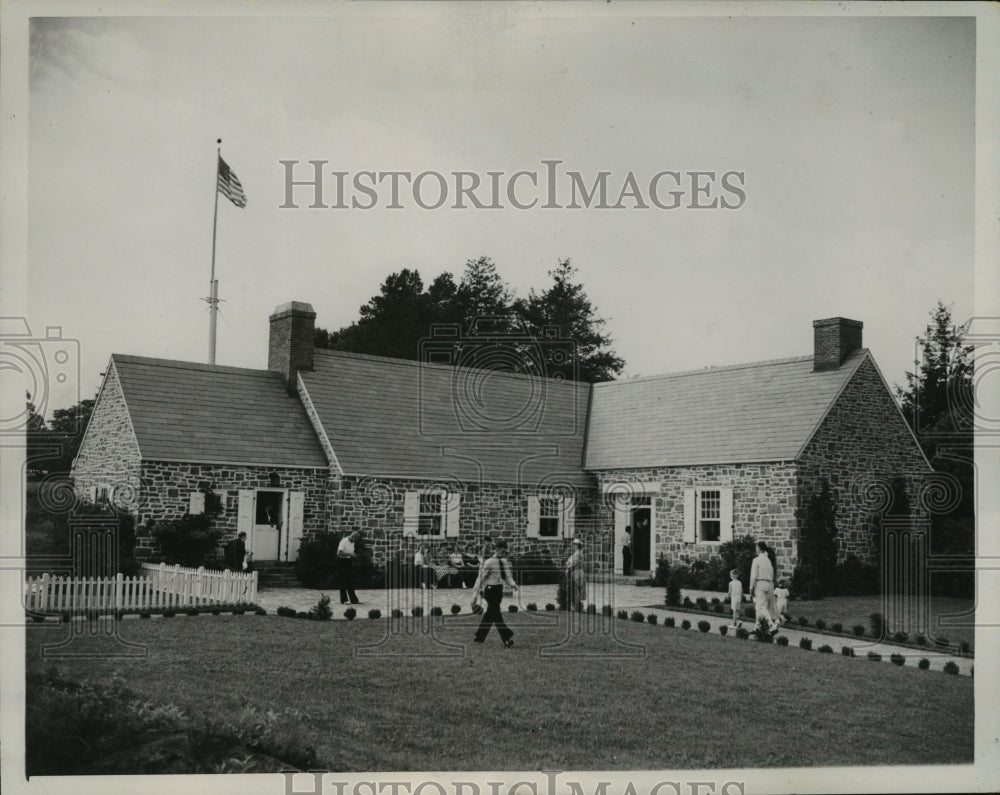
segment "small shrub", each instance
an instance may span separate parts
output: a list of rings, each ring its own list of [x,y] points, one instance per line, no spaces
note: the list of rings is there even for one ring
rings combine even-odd
[[[870,624],[873,637],[877,639],[883,637],[884,621],[881,613],[876,612],[871,614],[870,615]]]
[[[637,610],[632,612],[630,617],[632,621],[639,623],[645,622],[645,615],[640,611]]]
[[[310,619],[310,614],[305,611],[298,611],[295,617],[298,619]]]
[[[857,624],[852,627],[852,630],[856,636],[860,637],[865,634],[865,629],[864,625]]]
[[[879,653],[873,651],[869,651],[867,655],[868,659],[872,661],[877,662],[881,661],[882,657]]]
[[[722,614],[726,611],[722,604],[716,603],[713,607],[713,611],[717,614]]]
[[[627,610],[622,609],[617,612],[617,618],[623,620],[627,620],[629,617]]]
[[[721,603],[720,599],[717,597],[712,597],[710,601],[713,606],[716,605],[720,605]]]
[[[687,607],[689,608],[694,606],[694,604],[690,598],[690,597],[685,596],[682,602],[682,606]]]
[[[613,609],[611,605],[606,604],[602,608],[602,616],[609,618],[613,616]]]
[[[550,612],[555,610],[555,605],[551,603],[547,603],[545,606],[545,610]]]
[[[700,609],[704,610],[708,609],[709,604],[707,599],[703,597],[697,597],[695,601],[696,606]]]
[[[735,633],[736,637],[741,640],[746,640],[751,636],[748,630],[741,626],[736,628]]]
[[[761,618],[760,622],[755,626],[751,633],[756,641],[770,643],[773,641],[773,634],[771,625],[767,618]]]
[[[803,627],[807,627],[809,623],[809,622],[808,618],[804,616],[799,616],[798,621],[799,625]]]
[[[908,639],[908,634],[904,632],[900,631],[893,634],[893,640],[898,643],[905,643]]]
[[[894,664],[898,666],[903,666],[905,662],[905,659],[903,655],[898,653],[894,653],[890,655],[890,661]]]
[[[175,617],[176,613],[172,610],[165,610],[162,614],[163,619],[164,618],[170,618]]]
[[[530,611],[532,612],[537,611],[538,607],[536,603],[532,602],[531,602],[526,605],[526,610]]]
[[[800,638],[799,645],[800,648],[806,650],[811,650],[812,646],[812,639],[804,637]]]
[[[697,626],[700,632],[704,633],[708,633],[711,628],[710,622],[702,620],[698,622]]]
[[[756,620],[756,612],[755,608],[752,604],[744,609],[744,615],[747,619],[752,620]]]
[[[930,665],[929,660],[925,658],[921,658],[918,663],[918,667],[922,670],[928,670]]]
[[[457,604],[453,604],[450,609],[450,611],[452,615],[456,615],[460,613],[461,611],[461,606]]]
[[[722,636],[723,636],[727,635],[728,631],[728,626],[725,624],[721,624],[719,627],[719,631]]]
[[[508,606],[508,612],[511,613],[517,613],[519,609],[517,604],[511,604],[509,605]]]
[[[676,624],[674,616],[667,616],[664,620],[664,626],[669,628],[673,628]]]
[[[964,640],[960,642],[959,651],[964,656],[969,655],[971,648],[969,642]]]
[[[822,619],[817,619],[815,622],[815,626],[817,630],[822,631],[826,628],[826,622]]]
[[[139,614],[139,618],[142,619],[150,619],[152,615],[148,612],[143,612]]]
[[[231,611],[233,615],[244,615],[246,611],[245,608],[235,608]]]
[[[656,625],[658,622],[658,615],[654,613],[649,613],[646,617],[647,622],[652,625]]]
[[[403,611],[399,608],[393,608],[391,612],[391,618],[403,618]]]
[[[369,619],[381,619],[381,611],[377,608],[373,608],[368,611],[368,615]]]
[[[322,594],[315,606],[310,609],[310,617],[315,620],[330,620],[332,617],[332,610],[330,606],[330,598],[326,594]]]
[[[955,675],[959,674],[959,668],[957,664],[953,661],[949,660],[945,664],[943,669],[946,674]]]
[[[827,654],[832,654],[833,650],[831,646],[824,644],[817,649],[818,653]]]
[[[915,638],[917,645],[923,646],[927,646],[927,638],[923,633],[919,633]]]
[[[292,608],[282,606],[277,608],[276,612],[278,616],[285,617],[296,618],[296,611]]]
[[[184,611],[186,615],[191,616],[195,616],[199,615],[199,611],[196,609],[192,608]]]
[[[681,628],[685,630],[686,630],[690,629],[691,625],[690,621],[686,619],[684,619],[681,623]]]
[[[831,630],[835,633],[839,634],[843,632],[843,625],[838,622],[834,622],[831,626]]]
[[[430,611],[430,615],[436,617],[443,615],[443,609],[439,606],[433,606]],[[511,607],[516,607],[515,605]]]
[[[681,592],[680,585],[675,577],[669,577],[667,587],[666,585],[665,601],[666,605],[672,607],[680,606],[681,602]]]
[[[255,615],[267,615],[267,611],[264,607],[257,606],[254,610]]]
[[[843,646],[841,649],[841,654],[846,657],[854,658],[855,654],[854,648],[849,646]]]
[[[597,608],[595,604],[592,603],[587,605],[586,610],[587,615],[596,615],[597,611]]]
[[[423,616],[424,611],[422,606],[416,605],[411,608],[411,615],[414,617],[419,617]]]
[[[345,610],[343,615],[348,621],[353,621],[357,614],[357,609],[350,607]]]

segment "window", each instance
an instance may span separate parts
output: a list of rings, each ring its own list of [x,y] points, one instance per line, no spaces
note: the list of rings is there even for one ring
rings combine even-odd
[[[699,532],[699,540],[711,542],[720,541],[721,531],[721,493],[717,490],[702,490],[699,494],[698,524]]]
[[[443,515],[442,494],[438,492],[424,492],[419,495],[419,511],[417,531],[418,535],[427,535],[438,536],[442,535]]]
[[[561,510],[560,499],[553,497],[539,499],[539,537],[558,537],[560,528],[560,516]]]

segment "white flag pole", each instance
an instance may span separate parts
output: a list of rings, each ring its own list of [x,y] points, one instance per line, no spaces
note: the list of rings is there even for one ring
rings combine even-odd
[[[210,296],[206,299],[210,307],[209,356],[209,364],[215,364],[216,356],[216,336],[218,304],[218,286],[215,277],[215,261],[218,203],[219,186],[218,184],[221,158],[221,139],[217,139],[217,171],[214,186],[214,196],[213,234],[210,283]]]

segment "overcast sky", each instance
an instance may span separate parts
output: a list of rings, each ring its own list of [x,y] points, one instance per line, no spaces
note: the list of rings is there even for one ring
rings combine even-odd
[[[206,362],[212,230],[216,141],[249,197],[245,210],[219,201],[216,269],[222,299],[217,361],[222,364],[265,368],[269,313],[290,299],[312,302],[321,326],[332,329],[350,323],[389,272],[415,267],[427,282],[446,269],[459,276],[466,259],[488,254],[517,293],[546,286],[548,269],[571,257],[631,376],[811,353],[813,319],[840,315],[864,321],[864,338],[891,385],[912,367],[914,343],[938,297],[953,306],[957,321],[973,314],[975,22],[967,18],[641,18],[596,5],[558,10],[503,5],[461,5],[388,15],[367,5],[329,19],[177,18],[36,18],[31,25],[28,314],[33,330],[56,324],[81,343],[81,395],[92,396],[111,352]],[[405,185],[401,209],[390,209],[386,182],[373,209],[309,209],[311,189],[296,188],[297,209],[285,208],[284,160],[302,160],[295,178],[306,179],[316,158],[333,172],[388,171],[460,171],[546,174],[542,160],[560,160],[559,172],[579,171],[588,184],[606,170],[613,204],[630,171],[643,192],[660,171],[716,173],[711,198],[738,199],[719,190],[721,174],[740,171],[745,199],[738,209],[693,209],[690,187],[678,209],[640,208],[629,198],[621,209],[515,209],[501,192],[503,209],[454,209],[452,199],[435,211],[420,208]],[[546,198],[522,178],[518,194]],[[68,401],[54,392],[48,410]]]

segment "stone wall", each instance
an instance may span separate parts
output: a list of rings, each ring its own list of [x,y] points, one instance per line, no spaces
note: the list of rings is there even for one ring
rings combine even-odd
[[[751,535],[775,548],[780,571],[791,571],[797,561],[795,508],[796,504],[796,470],[793,462],[774,462],[602,471],[597,473],[599,487],[616,482],[661,482],[660,492],[652,500],[655,541],[653,567],[658,557],[665,556],[670,563],[687,563],[697,560],[708,560],[718,555],[720,542],[684,542],[684,489],[689,488],[733,488],[733,536]],[[613,534],[614,520],[612,506],[608,500],[601,500],[598,523]]]
[[[878,541],[873,516],[891,508],[891,497],[888,493],[897,477],[907,484],[910,507],[915,519],[923,517],[918,498],[920,483],[931,472],[906,424],[871,359],[866,357],[797,461],[800,507],[804,509],[824,478],[828,481],[837,505],[837,518],[840,559],[852,553],[864,562],[876,561]]]
[[[141,497],[137,521],[136,558],[143,559],[156,551],[155,542],[150,531],[149,522],[157,523],[179,519],[188,512],[190,492],[210,489],[222,498],[222,513],[213,523],[224,532],[220,547],[237,533],[238,507],[238,492],[245,489],[277,488],[304,492],[303,538],[325,531],[328,527],[327,494],[332,485],[328,470],[145,461],[141,465],[140,479]]]
[[[360,531],[377,567],[383,567],[387,561],[397,557],[411,559],[416,547],[425,543],[432,547],[475,544],[498,538],[507,540],[511,557],[540,554],[560,560],[567,555],[568,540],[527,538],[527,496],[539,494],[537,489],[524,489],[518,486],[492,483],[433,484],[423,480],[395,479],[346,476],[335,480],[330,492],[330,530],[337,532]],[[461,490],[459,513],[460,534],[456,537],[403,537],[404,495],[408,490],[421,490],[434,485],[450,485]],[[577,536],[587,540],[593,524],[588,518],[587,507],[593,503],[592,493],[586,493],[578,500],[576,516]]]
[[[109,367],[101,393],[95,404],[85,435],[72,470],[75,491],[80,498],[88,499],[91,486],[108,485],[110,499],[120,506],[134,510],[138,493],[140,454],[114,362]]]

